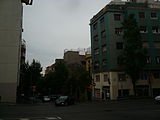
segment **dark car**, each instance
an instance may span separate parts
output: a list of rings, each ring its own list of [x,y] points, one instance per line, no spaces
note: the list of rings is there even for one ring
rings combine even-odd
[[[58,106],[65,106],[74,104],[74,99],[72,97],[68,96],[61,96],[55,101],[55,105]]]
[[[51,101],[53,101],[53,102],[57,100],[60,96],[58,95],[51,95]]]

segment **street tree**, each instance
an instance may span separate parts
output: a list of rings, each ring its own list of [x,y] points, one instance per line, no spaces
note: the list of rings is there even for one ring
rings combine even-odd
[[[140,31],[135,18],[133,14],[129,14],[131,15],[128,15],[122,24],[123,26],[124,36],[123,34],[124,44],[124,51],[122,57],[123,55],[124,63],[124,69],[127,74],[131,77],[133,85],[134,95],[136,95],[136,82],[139,78],[140,73],[143,69],[146,63],[146,48],[145,50],[142,46],[141,36]]]
[[[31,64],[30,64],[27,62],[21,65],[20,68],[20,77],[19,84],[17,88],[17,94],[18,100],[29,100],[27,99],[33,95],[33,93],[32,95],[33,91],[33,86],[36,86],[37,84],[41,79],[41,74],[42,68],[40,62],[33,60]],[[36,91],[36,87],[34,87],[35,89]],[[35,90],[34,92],[36,92]]]

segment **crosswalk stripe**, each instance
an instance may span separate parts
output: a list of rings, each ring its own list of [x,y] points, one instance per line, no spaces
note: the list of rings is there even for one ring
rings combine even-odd
[[[38,120],[38,119],[45,120],[62,120],[62,118],[58,116],[54,116],[56,117],[37,117],[23,118],[3,118],[5,119],[0,118],[0,120],[35,120],[33,119]]]
[[[27,118],[20,118],[20,120],[30,120]]]
[[[59,119],[63,119],[61,117],[57,117]]]
[[[46,117],[46,119],[51,120],[56,120],[58,118],[56,117]]]

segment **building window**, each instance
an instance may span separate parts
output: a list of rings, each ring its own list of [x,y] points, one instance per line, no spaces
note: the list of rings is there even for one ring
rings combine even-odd
[[[140,33],[147,33],[147,27],[145,26],[140,26]]]
[[[107,50],[106,45],[103,45],[102,48],[102,52],[106,52]]]
[[[104,18],[103,16],[100,20],[100,23],[103,24],[104,24]]]
[[[99,55],[99,49],[97,47],[94,51],[95,55]]]
[[[100,75],[96,75],[96,82],[100,82]]]
[[[155,48],[158,48],[159,50],[160,46],[160,42],[156,41],[155,44]]]
[[[119,73],[118,76],[118,80],[121,81],[126,81],[126,74]]]
[[[147,57],[146,59],[146,63],[149,64],[151,63],[151,57]]]
[[[116,44],[116,48],[119,49],[123,49],[123,42],[117,42]]]
[[[139,77],[141,77],[138,79],[143,80],[147,80],[148,79],[147,74],[148,73],[141,73]]]
[[[104,82],[107,82],[109,78],[108,79],[108,74],[104,74]]]
[[[102,66],[106,66],[107,64],[107,60],[105,58],[102,62]]]
[[[143,42],[142,44],[143,48],[149,48],[149,43],[147,42]]]
[[[160,64],[160,56],[157,56],[156,59],[156,63],[159,64]]]
[[[159,33],[159,29],[158,26],[152,26],[152,32],[155,33]]]
[[[145,13],[143,12],[139,12],[139,17],[140,19],[144,19],[145,17]]]
[[[101,32],[101,38],[104,39],[106,38],[106,34],[105,30]]]
[[[122,34],[122,28],[115,28],[115,34],[118,35]]]
[[[98,35],[95,35],[93,39],[94,39],[95,42],[98,42]]]
[[[101,98],[100,93],[100,89],[95,89],[95,98]]]
[[[155,79],[159,79],[160,77],[160,73],[159,72],[155,72],[154,74],[153,72],[153,75]]]
[[[151,19],[157,19],[158,17],[157,18],[157,13],[156,12],[152,12],[151,15]]]
[[[114,14],[114,20],[116,21],[120,21],[121,17],[121,15],[119,14]]]
[[[96,22],[93,26],[93,30],[96,30],[97,28],[97,24]]]
[[[94,64],[94,69],[99,69],[100,65],[99,61],[96,61]]]

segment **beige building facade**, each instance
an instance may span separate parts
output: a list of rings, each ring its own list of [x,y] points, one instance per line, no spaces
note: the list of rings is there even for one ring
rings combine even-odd
[[[16,102],[16,97],[17,87],[19,79],[20,61],[20,48],[21,44],[22,28],[22,5],[21,0],[0,0],[0,57],[0,96],[1,102]]]

